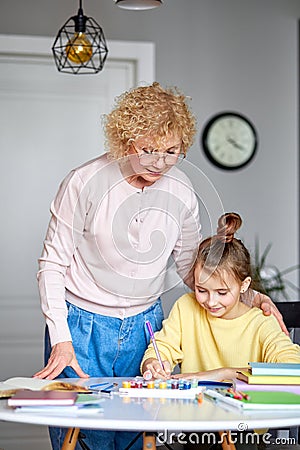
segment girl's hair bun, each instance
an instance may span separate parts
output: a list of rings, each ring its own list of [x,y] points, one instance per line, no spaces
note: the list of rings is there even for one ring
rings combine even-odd
[[[222,241],[220,242],[227,243],[232,242],[233,238],[234,240],[234,235],[239,228],[240,228],[242,224],[242,220],[239,214],[231,212],[232,213],[226,213],[221,216],[218,221],[217,233],[216,236],[217,240]]]

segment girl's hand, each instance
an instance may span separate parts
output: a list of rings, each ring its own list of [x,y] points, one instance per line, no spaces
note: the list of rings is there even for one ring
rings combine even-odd
[[[158,360],[154,358],[148,358],[144,363],[142,369],[143,376],[144,378],[149,380],[149,374],[151,374],[153,379],[169,379],[171,374],[171,367],[169,362],[167,361],[163,361],[164,370],[162,369],[160,364]]]
[[[33,375],[33,377],[38,378],[54,379],[68,366],[72,367],[78,376],[83,378],[87,378],[90,376],[88,374],[84,373],[78,363],[72,343],[68,341],[66,342],[62,342],[54,345],[52,348],[51,354],[49,358],[48,363],[42,370]]]

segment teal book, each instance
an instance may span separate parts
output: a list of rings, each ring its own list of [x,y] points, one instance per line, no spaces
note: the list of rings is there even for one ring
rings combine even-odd
[[[275,375],[284,376],[300,376],[300,364],[294,363],[275,363],[253,362],[249,363],[252,376],[253,375],[262,375],[277,376]]]
[[[243,393],[248,398],[238,399],[227,396],[225,392],[224,393],[214,390],[206,390],[203,395],[217,403],[230,405],[241,409],[250,410],[262,410],[260,409],[269,410],[279,409],[290,410],[300,409],[300,395],[292,392],[276,391],[243,391]]]

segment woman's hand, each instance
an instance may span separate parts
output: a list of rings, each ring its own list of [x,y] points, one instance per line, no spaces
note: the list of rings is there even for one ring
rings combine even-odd
[[[272,314],[277,320],[282,330],[285,334],[289,336],[289,333],[284,323],[282,315],[275,305],[269,297],[259,292],[257,292],[253,300],[253,306],[255,306],[261,309],[262,310],[264,315],[268,316]]]
[[[162,369],[160,364],[158,360],[154,358],[149,358],[143,363],[142,370],[143,376],[146,380],[147,379],[151,378],[147,375],[151,374],[153,379],[169,379],[171,375],[171,370],[170,363],[167,361],[163,361],[163,364],[164,370]]]
[[[179,378],[190,379],[197,378],[198,380],[221,381],[231,380],[237,378],[237,372],[249,370],[246,368],[220,368],[203,372],[185,373],[174,375],[172,375],[172,378],[181,379]]]
[[[78,376],[82,378],[87,378],[90,376],[88,374],[84,373],[78,363],[72,343],[73,342],[68,341],[64,342],[58,343],[53,346],[47,365],[40,371],[36,373],[33,377],[39,378],[54,379],[68,366],[72,367]]]

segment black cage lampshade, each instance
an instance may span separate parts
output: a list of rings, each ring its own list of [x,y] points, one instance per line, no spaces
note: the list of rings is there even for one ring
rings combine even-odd
[[[100,72],[103,68],[108,52],[108,50],[102,29],[93,18],[83,15],[82,1],[80,0],[78,12],[76,16],[69,18],[59,31],[52,46],[52,50],[57,69],[61,72],[76,74],[90,74]]]

